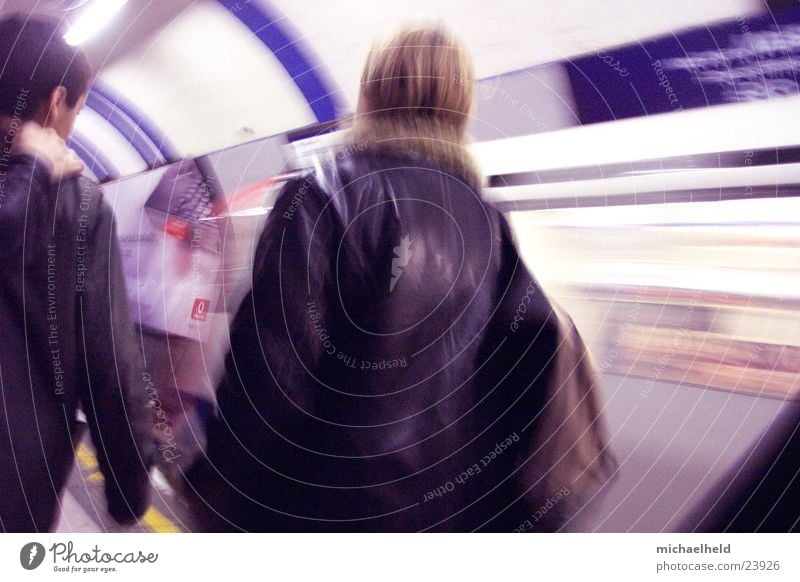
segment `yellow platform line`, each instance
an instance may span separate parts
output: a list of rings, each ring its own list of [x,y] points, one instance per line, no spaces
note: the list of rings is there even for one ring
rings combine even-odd
[[[182,531],[174,522],[154,507],[150,506],[141,519],[146,528],[155,533],[181,533]],[[81,442],[76,449],[76,457],[80,465],[85,471],[93,471],[84,478],[93,483],[98,483],[103,481],[102,473],[97,470],[99,464],[95,455],[88,446]]]
[[[92,483],[100,483],[104,481],[104,477],[100,471],[95,471],[85,476],[86,480]]]
[[[84,443],[80,443],[76,450],[76,456],[81,466],[86,470],[97,469],[98,465],[98,462],[94,454]]]
[[[182,531],[178,526],[167,517],[155,508],[152,505],[143,516],[142,521],[147,528],[156,533],[181,533]]]

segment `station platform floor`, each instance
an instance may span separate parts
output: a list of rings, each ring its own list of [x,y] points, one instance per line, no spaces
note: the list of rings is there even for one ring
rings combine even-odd
[[[65,492],[62,498],[62,507],[56,531],[61,533],[96,532],[126,532],[177,533],[190,531],[186,509],[164,476],[154,471],[151,475],[152,490],[150,507],[138,524],[127,526],[120,526],[106,513],[106,503],[103,487],[103,476],[99,471],[97,461],[88,439],[79,445],[76,454],[76,461]]]
[[[607,427],[611,438],[610,443],[619,461],[619,471],[614,480],[565,527],[565,531],[642,532],[670,531],[709,491],[717,481],[766,430],[784,404],[781,400],[662,382],[645,390],[645,379],[607,375],[602,382]],[[102,477],[88,439],[78,448],[75,466],[62,501],[62,510],[57,527],[57,532],[126,532],[175,533],[191,531],[191,523],[186,508],[164,477],[156,474],[151,506],[140,523],[127,527],[118,526],[106,513]]]

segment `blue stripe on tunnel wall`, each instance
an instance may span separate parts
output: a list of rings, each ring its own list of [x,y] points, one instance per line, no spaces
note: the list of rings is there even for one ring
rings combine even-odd
[[[134,120],[128,119],[114,103],[92,88],[87,96],[86,105],[113,126],[132,146],[149,168],[154,168],[164,164],[166,160],[159,150],[141,130]]]
[[[180,157],[174,147],[164,134],[144,115],[112,88],[96,79],[91,90],[109,102],[134,124],[158,150],[163,158],[167,161],[176,161]]]
[[[289,32],[280,22],[282,16],[274,9],[268,9],[265,2],[247,2],[240,0],[218,0],[230,13],[248,27],[275,56],[292,79],[305,98],[319,122],[331,121],[336,119],[341,108],[335,96],[339,91],[327,80],[321,74],[321,64],[315,64],[296,38],[292,38]]]

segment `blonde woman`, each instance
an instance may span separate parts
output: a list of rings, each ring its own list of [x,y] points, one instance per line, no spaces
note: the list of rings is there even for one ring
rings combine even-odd
[[[568,318],[556,311],[518,256],[504,217],[481,199],[481,178],[465,146],[465,131],[472,110],[474,82],[470,59],[461,44],[441,25],[407,27],[371,50],[364,69],[350,141],[315,172],[288,185],[275,205],[257,251],[253,288],[234,320],[226,376],[219,390],[219,412],[208,431],[208,452],[189,474],[199,529],[265,531],[495,531],[556,530],[611,471],[594,400],[592,376],[580,338]]]

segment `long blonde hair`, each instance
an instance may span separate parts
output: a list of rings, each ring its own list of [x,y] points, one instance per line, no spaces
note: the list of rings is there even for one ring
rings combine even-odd
[[[447,28],[438,23],[403,27],[389,38],[373,47],[368,56],[362,73],[358,104],[351,137],[352,141],[394,151],[413,152],[445,170],[457,172],[476,185],[480,185],[480,176],[466,147],[466,128],[471,115],[474,101],[474,77],[471,59],[463,46]]]

